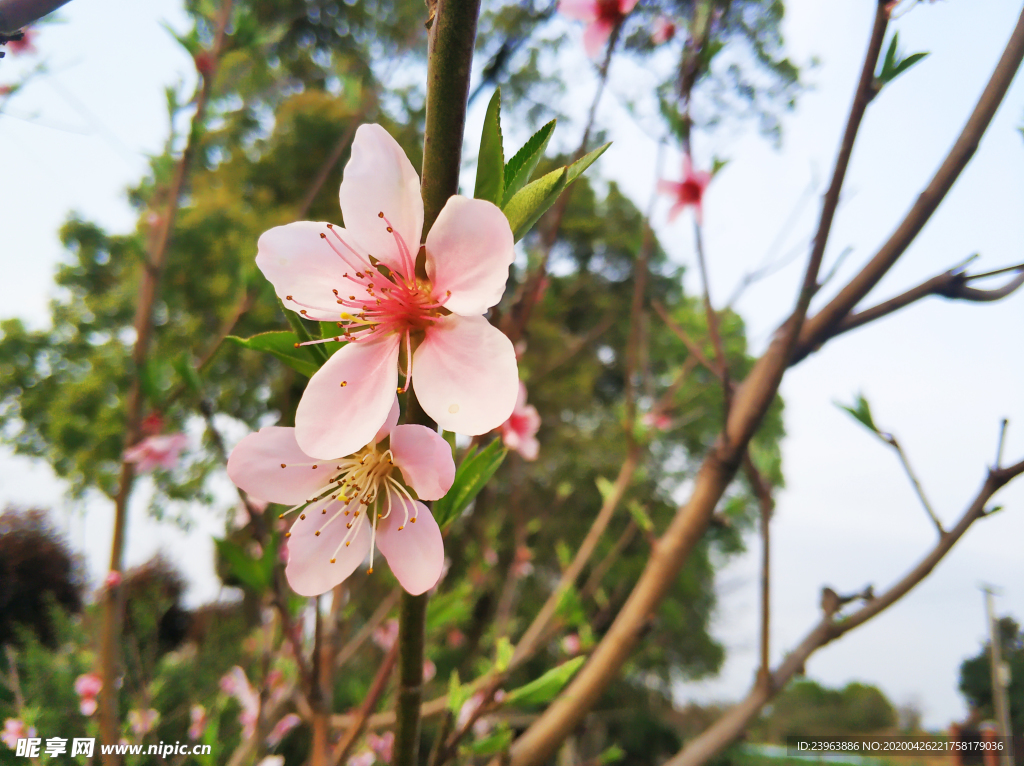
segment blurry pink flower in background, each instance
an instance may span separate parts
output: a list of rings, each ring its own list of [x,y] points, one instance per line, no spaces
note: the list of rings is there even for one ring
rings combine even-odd
[[[563,652],[569,655],[575,655],[580,652],[582,645],[579,635],[574,632],[563,637],[561,641],[561,648]]]
[[[372,766],[376,761],[376,755],[368,747],[363,749],[362,749],[348,759],[347,766]]]
[[[169,470],[174,468],[178,461],[180,453],[185,449],[188,443],[187,437],[181,433],[148,436],[125,451],[124,458],[125,462],[136,464],[136,472],[143,473],[157,467],[161,467]]]
[[[190,715],[190,726],[188,730],[188,735],[190,739],[197,740],[201,738],[205,730],[207,723],[207,714],[204,706],[198,704],[191,706]]]
[[[437,669],[435,663],[427,658],[423,665],[423,683],[426,683],[432,680],[436,675]]]
[[[533,554],[529,547],[521,546],[516,549],[514,556],[514,561],[510,569],[511,573],[518,577],[524,577],[530,575],[534,570],[532,563]]]
[[[394,644],[398,637],[399,626],[397,619],[392,618],[376,628],[372,634],[372,640],[385,652],[389,651]]]
[[[281,718],[273,728],[266,738],[266,742],[269,747],[276,747],[284,738],[288,733],[303,721],[296,713],[290,713]]]
[[[253,736],[257,725],[260,707],[259,696],[251,685],[242,668],[236,665],[221,678],[219,684],[222,691],[238,700],[242,709],[239,715],[239,721],[243,728],[242,737],[247,739]]]
[[[702,223],[702,201],[705,191],[711,180],[711,174],[706,171],[694,171],[690,156],[686,153],[683,158],[683,177],[681,181],[675,182],[661,180],[658,184],[658,191],[673,198],[674,203],[669,213],[669,221],[673,220],[687,207],[693,206],[697,223]]]
[[[456,195],[449,198],[425,238],[425,280],[416,277],[415,261],[419,252],[424,213],[418,174],[399,145],[381,125],[365,124],[357,128],[339,192],[345,228],[319,222],[302,221],[270,229],[259,238],[256,262],[287,308],[307,319],[342,323],[339,336],[349,341],[311,377],[295,412],[296,439],[303,453],[320,458],[351,455],[368,443],[387,418],[398,383],[401,355],[405,356],[403,391],[412,386],[424,411],[445,430],[476,436],[498,427],[514,408],[518,371],[512,342],[483,315],[501,299],[514,257],[514,238],[507,218],[494,203]]]
[[[453,628],[448,631],[446,640],[450,648],[460,648],[465,642],[465,634],[457,628]]]
[[[283,756],[279,755],[271,755],[263,758],[256,766],[284,766],[285,760]]]
[[[13,55],[29,54],[33,54],[37,51],[33,43],[33,39],[37,37],[38,33],[33,28],[25,28],[22,32],[22,37],[17,40],[9,40],[4,48]]]
[[[285,577],[299,595],[312,596],[326,592],[351,575],[369,553],[372,572],[374,551],[379,550],[404,589],[414,596],[426,592],[438,582],[445,564],[441,531],[423,500],[437,500],[445,495],[454,481],[455,469],[450,446],[438,433],[421,425],[396,425],[400,414],[397,397],[391,392],[392,409],[371,443],[349,456],[331,460],[312,459],[298,446],[296,428],[268,427],[245,437],[231,453],[227,468],[229,476],[240,488],[273,502],[294,506],[285,513],[300,513],[287,534],[289,555]],[[391,439],[386,448],[377,444],[386,438]]]
[[[98,675],[91,673],[79,675],[74,684],[74,689],[80,700],[80,711],[83,716],[91,716],[96,712],[97,706],[97,702],[96,698],[103,686],[102,680]]]
[[[108,589],[114,588],[121,584],[123,580],[122,574],[119,571],[111,570],[104,579],[104,587]]]
[[[672,420],[670,416],[663,412],[647,412],[642,415],[641,420],[642,424],[650,428],[654,428],[661,431],[666,431],[672,426]]]
[[[206,78],[215,70],[216,59],[212,53],[208,51],[202,50],[195,54],[194,59],[196,70]]]
[[[146,735],[153,729],[160,717],[159,712],[154,709],[146,710],[131,710],[128,714],[128,721],[131,729],[135,736],[140,738]]]
[[[594,59],[600,55],[613,30],[633,9],[639,0],[559,0],[558,12],[570,18],[586,24],[583,40],[585,52]]]
[[[539,444],[535,436],[542,422],[535,406],[526,404],[527,392],[525,384],[520,381],[518,398],[511,416],[501,427],[503,441],[506,447],[518,453],[527,461],[533,461],[538,457]]]
[[[394,743],[395,737],[393,732],[388,731],[379,736],[371,732],[367,737],[367,742],[370,749],[381,762],[389,764],[392,760]]]
[[[483,695],[480,691],[470,697],[462,706],[458,714],[456,723],[459,730],[467,724],[483,703]],[[491,716],[483,715],[472,724],[472,731],[479,737],[487,735],[492,729],[495,722]],[[494,694],[493,701],[499,704],[505,697],[505,692],[499,688]]]
[[[651,35],[651,41],[655,46],[663,44],[671,40],[675,35],[677,29],[673,20],[665,16],[660,16],[654,21],[653,31]]]
[[[36,731],[34,727],[26,727],[24,722],[18,719],[9,718],[5,720],[3,731],[0,734],[0,738],[9,748],[13,750],[17,748],[18,739],[24,739],[36,737]]]

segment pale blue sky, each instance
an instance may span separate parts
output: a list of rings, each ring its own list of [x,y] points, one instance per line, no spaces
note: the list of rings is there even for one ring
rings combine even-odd
[[[788,435],[783,447],[788,488],[780,494],[774,527],[773,658],[779,659],[815,623],[821,585],[852,592],[870,581],[880,590],[913,565],[935,536],[892,454],[832,405],[865,391],[881,425],[899,435],[943,520],[951,524],[979,486],[994,452],[999,420],[1012,418],[1005,454],[1014,461],[1024,454],[1024,293],[997,305],[964,305],[932,300],[836,341],[792,371],[783,384]],[[159,152],[167,133],[163,86],[191,76],[191,63],[158,22],[182,23],[182,12],[174,1],[76,0],[65,8],[66,23],[45,28],[38,45],[54,74],[37,80],[0,115],[0,258],[7,276],[0,284],[2,314],[44,323],[53,268],[62,255],[56,229],[72,209],[119,232],[135,225],[123,191],[144,172],[146,153]],[[836,282],[853,273],[900,220],[962,126],[1015,21],[1020,8],[1009,0],[924,4],[895,22],[905,51],[931,50],[933,55],[882,93],[867,113],[827,255],[854,248]],[[706,202],[706,237],[713,293],[720,302],[760,259],[812,178],[828,177],[870,26],[870,5],[854,0],[789,0],[786,35],[794,60],[822,59],[796,112],[786,118],[781,151],[748,132],[695,139],[698,163],[716,154],[732,160],[711,186]],[[832,685],[856,679],[877,683],[896,703],[917,700],[929,726],[940,727],[965,713],[955,686],[959,661],[976,652],[985,632],[979,582],[1003,586],[998,608],[1024,620],[1024,484],[1000,495],[1006,511],[975,526],[925,583],[885,614],[813,657],[808,674]],[[1024,79],[1017,79],[973,161],[930,225],[875,293],[882,300],[980,251],[979,270],[1024,261],[1024,141],[1015,128],[1024,121]],[[730,651],[719,679],[680,687],[681,698],[728,699],[741,695],[752,678],[756,659],[757,557],[750,554],[722,569],[715,631]],[[112,512],[102,500],[71,509],[48,468],[0,454],[0,503],[39,503],[66,509],[68,531],[87,553],[94,578],[105,569]],[[138,564],[161,547],[180,563],[192,582],[191,602],[216,596],[208,536],[223,522],[206,513],[192,537],[144,518],[144,489],[133,504],[129,535],[129,562]],[[598,168],[644,205],[654,178],[655,144],[625,117],[617,100],[608,97],[598,113],[617,141]],[[738,304],[757,349],[792,302],[801,270],[800,262],[748,290]],[[684,219],[669,227],[660,208],[654,223],[673,258],[692,263],[690,225]],[[565,53],[582,114],[592,82],[582,53]],[[614,66],[611,91],[627,95],[642,76],[627,64]],[[808,236],[817,211],[816,200],[805,208],[788,242]],[[0,62],[0,84],[10,81],[25,63],[10,57]],[[697,290],[693,269],[687,286]]]

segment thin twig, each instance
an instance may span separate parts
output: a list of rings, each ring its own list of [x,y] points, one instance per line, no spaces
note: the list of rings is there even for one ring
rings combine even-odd
[[[144,401],[141,380],[142,371],[146,365],[153,331],[153,309],[159,294],[161,276],[165,266],[173,227],[186,179],[199,144],[207,109],[213,94],[213,83],[232,9],[232,0],[222,0],[218,15],[212,49],[213,71],[203,76],[188,141],[175,169],[168,191],[166,208],[151,242],[151,248],[142,273],[134,325],[136,337],[132,355],[133,375],[127,396],[126,409],[125,449],[132,447],[140,438]],[[119,585],[105,590],[99,652],[97,659],[103,686],[100,696],[100,728],[103,741],[111,745],[119,739],[116,669],[120,628],[124,604],[124,588]],[[123,460],[115,504],[115,515],[111,550],[110,571],[122,572],[128,503],[135,474],[133,464]],[[123,759],[117,754],[110,753],[102,759],[105,764],[115,766]]]
[[[945,531],[932,506],[925,495],[922,485],[911,467],[904,451],[893,434],[886,433],[880,433],[878,437],[894,448],[898,455],[905,471],[912,484],[919,499],[926,512],[935,526],[940,536],[946,535]]]
[[[397,662],[399,646],[397,640],[386,654],[371,684],[366,696],[353,717],[348,729],[332,753],[330,761],[332,766],[336,766],[346,759],[365,727],[370,714],[377,704],[385,689]]]
[[[1001,467],[1005,438],[1008,425],[1008,419],[1004,418],[1001,422],[1000,431],[997,450],[995,464],[995,468],[998,469]]]
[[[807,660],[815,651],[866,622],[890,606],[912,589],[927,576],[975,521],[984,516],[984,506],[997,491],[1024,472],[1024,460],[1007,468],[990,471],[983,486],[954,528],[939,540],[912,570],[880,596],[869,600],[857,611],[839,620],[827,614],[787,656],[772,674],[770,684],[755,684],[745,699],[729,710],[711,726],[687,744],[666,766],[702,766],[735,740],[760,711],[786,684],[794,675],[803,669]]]

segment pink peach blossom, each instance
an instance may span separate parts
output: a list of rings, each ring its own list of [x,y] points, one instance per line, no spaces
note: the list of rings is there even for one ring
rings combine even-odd
[[[383,625],[378,626],[373,632],[371,637],[374,643],[384,651],[389,651],[397,640],[399,629],[398,619],[388,619]]]
[[[671,40],[674,36],[676,32],[676,26],[673,20],[665,16],[659,16],[655,21],[651,38],[652,44],[656,46],[661,45]]]
[[[5,720],[3,730],[0,734],[0,738],[11,750],[16,750],[19,739],[24,739],[36,737],[36,730],[32,727],[26,727],[25,723],[19,719],[9,718]]]
[[[388,731],[379,736],[371,732],[367,737],[367,744],[371,750],[381,762],[388,764],[392,761],[395,736],[393,732]]]
[[[188,441],[186,436],[181,433],[148,436],[124,452],[124,462],[135,463],[137,472],[142,473],[149,471],[157,467],[172,469],[176,466],[181,451],[186,448]]]
[[[612,32],[634,8],[639,0],[560,0],[558,7],[559,13],[586,24],[583,38],[584,48],[588,56],[595,58],[600,55]]]
[[[153,709],[146,710],[131,710],[128,714],[128,721],[133,733],[137,737],[141,738],[150,732],[154,728],[160,717],[159,711]]]
[[[74,684],[74,689],[80,700],[80,710],[81,714],[87,717],[93,715],[96,711],[98,706],[96,698],[101,690],[103,685],[102,680],[98,675],[91,673],[79,675]]]
[[[439,434],[421,425],[396,425],[400,414],[397,397],[392,393],[392,409],[371,443],[349,456],[328,461],[309,457],[297,442],[298,428],[269,427],[243,438],[228,460],[228,474],[238,487],[274,502],[294,506],[284,513],[300,514],[287,534],[290,552],[285,574],[292,588],[301,595],[312,596],[326,592],[350,576],[369,552],[371,573],[375,548],[382,553],[403,589],[416,596],[437,584],[444,566],[443,543],[439,527],[427,507],[418,501],[443,498],[454,481],[455,469],[449,445]],[[378,444],[387,437],[388,446]]]
[[[424,216],[418,176],[398,143],[379,125],[369,124],[358,127],[339,193],[346,228],[306,220],[271,229],[260,236],[256,263],[287,307],[307,319],[337,322],[341,328],[334,340],[348,340],[309,381],[295,416],[297,443],[304,453],[320,458],[349,455],[367,445],[388,416],[402,366],[404,374],[403,391],[412,386],[425,412],[445,430],[471,435],[485,434],[505,421],[515,405],[518,372],[512,343],[482,315],[500,300],[514,255],[512,231],[501,209],[489,202],[454,195],[447,201],[425,240],[425,279],[417,277],[415,268]]]
[[[527,461],[533,461],[538,457],[539,444],[535,436],[542,422],[535,406],[526,404],[527,392],[525,384],[519,383],[519,393],[515,407],[510,417],[501,427],[503,441],[506,447],[518,453]]]
[[[119,571],[111,570],[104,579],[104,587],[108,589],[114,588],[121,584],[123,577]]]
[[[11,40],[6,43],[6,48],[12,55],[29,54],[33,54],[37,51],[32,40],[37,37],[37,32],[31,28],[25,28],[22,32],[21,38],[17,40]]]
[[[711,180],[711,174],[706,171],[694,171],[690,156],[685,154],[683,160],[683,178],[680,182],[659,181],[658,191],[674,198],[674,203],[669,213],[669,221],[674,220],[686,207],[693,206],[698,224],[702,221],[702,201],[705,191]]]
[[[207,713],[205,707],[196,703],[190,710],[190,726],[188,730],[188,735],[190,739],[197,740],[201,738],[207,726]]]
[[[288,733],[303,721],[296,713],[290,713],[281,718],[273,728],[266,738],[266,744],[270,747],[276,747],[284,738]]]
[[[672,423],[671,417],[663,412],[656,412],[653,411],[642,414],[641,421],[643,425],[662,431],[666,431],[671,427]]]
[[[243,741],[251,738],[255,732],[258,721],[260,706],[259,696],[250,683],[243,669],[239,666],[235,666],[221,678],[219,684],[222,691],[236,699],[242,708],[239,717],[239,722],[243,728],[242,735]]]

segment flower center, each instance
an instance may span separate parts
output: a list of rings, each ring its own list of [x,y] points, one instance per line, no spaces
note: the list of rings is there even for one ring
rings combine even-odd
[[[402,531],[408,523],[416,523],[417,509],[415,500],[400,480],[392,476],[395,467],[393,454],[390,449],[379,451],[376,444],[370,444],[353,454],[340,460],[298,464],[281,464],[282,469],[307,467],[311,470],[326,469],[328,481],[307,499],[279,515],[282,519],[288,514],[299,513],[296,525],[306,520],[308,507],[315,503],[321,505],[320,519],[314,516],[310,523],[323,521],[313,534],[318,537],[332,524],[345,520],[346,531],[330,557],[330,563],[335,563],[337,555],[343,547],[349,547],[364,522],[372,524],[369,573],[373,572],[373,563],[378,523],[389,518],[394,508],[400,506],[404,519],[396,531]],[[290,537],[292,532],[286,532],[285,537]]]
[[[344,240],[332,224],[326,224],[328,231],[320,233],[321,240],[351,269],[342,275],[343,283],[331,289],[340,320],[336,324],[342,330],[340,335],[301,343],[297,345],[347,341],[351,342],[374,341],[391,334],[400,334],[406,350],[406,381],[400,392],[408,390],[412,376],[412,334],[425,331],[444,316],[443,306],[451,294],[450,290],[439,300],[432,295],[432,284],[415,276],[415,259],[409,246],[381,211],[379,217],[397,244],[401,263],[399,268],[390,268],[369,262],[354,248]],[[302,307],[297,312],[304,316],[310,308],[320,312],[331,312],[330,308],[304,304],[287,295],[286,301]]]
[[[599,0],[597,10],[599,20],[612,23],[617,23],[623,16],[620,7],[620,0]]]

